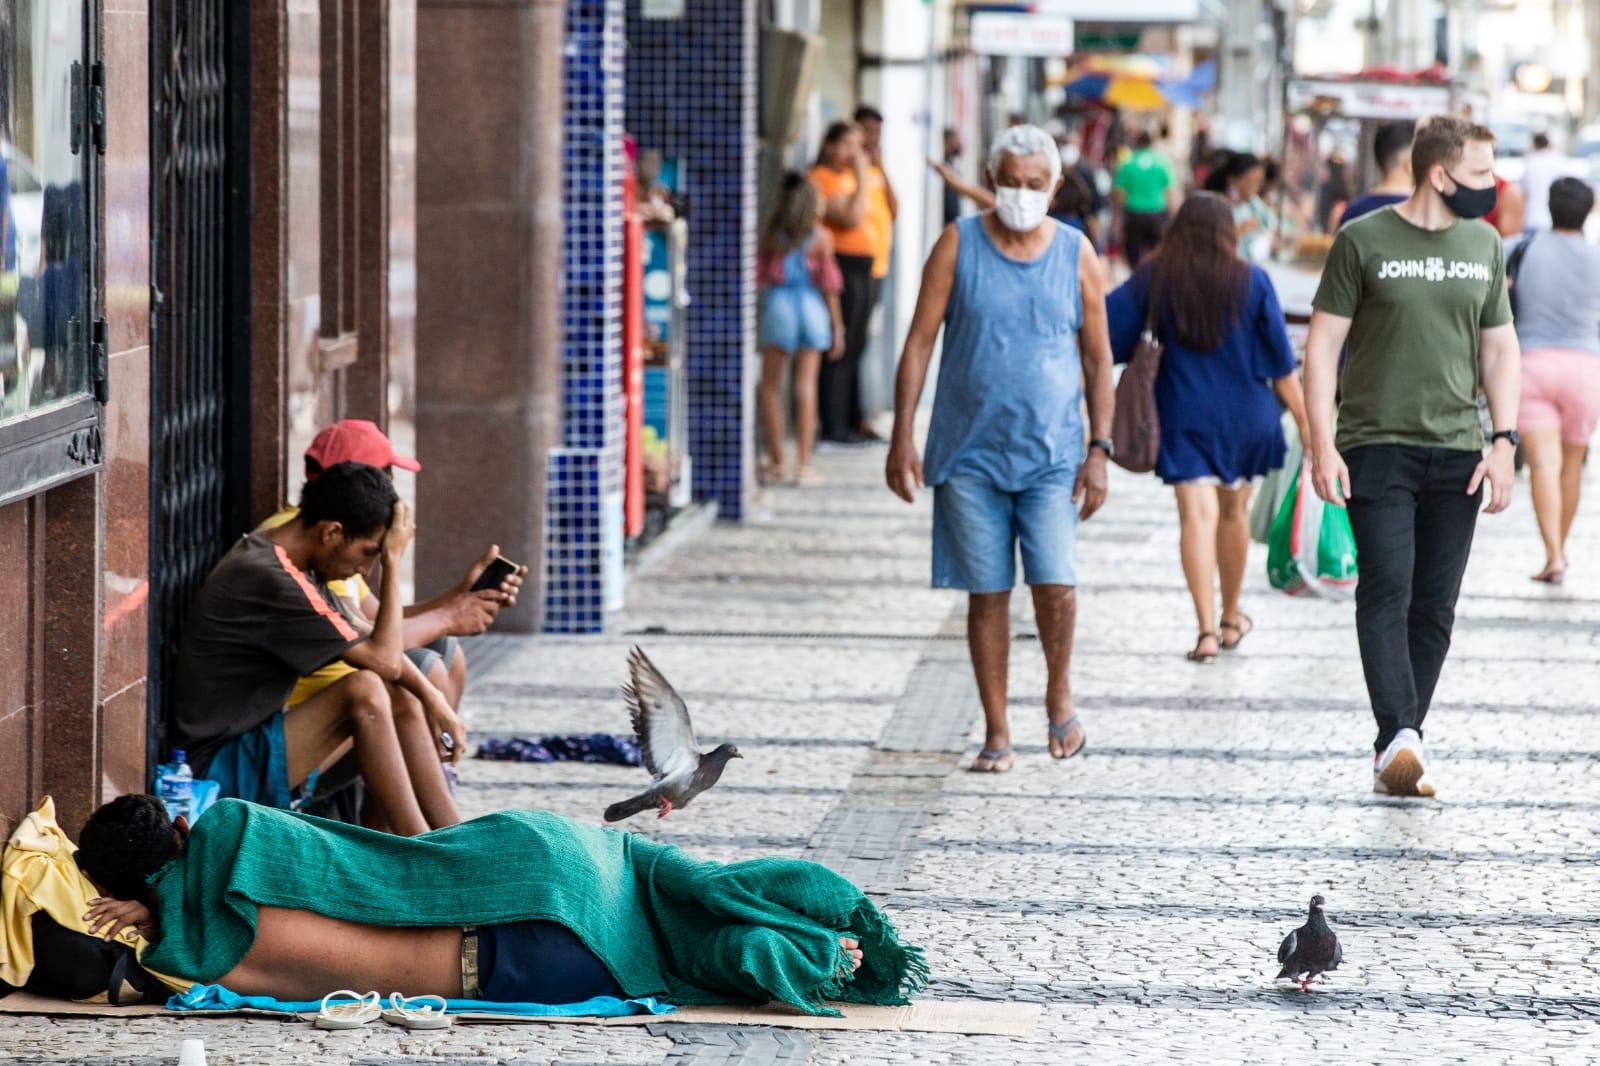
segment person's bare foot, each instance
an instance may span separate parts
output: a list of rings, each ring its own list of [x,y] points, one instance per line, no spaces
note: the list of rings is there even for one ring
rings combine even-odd
[[[849,955],[849,964],[848,971],[841,965],[840,975],[845,976],[852,974],[859,969],[863,960],[863,953],[857,940],[847,937],[840,937],[840,943]]]

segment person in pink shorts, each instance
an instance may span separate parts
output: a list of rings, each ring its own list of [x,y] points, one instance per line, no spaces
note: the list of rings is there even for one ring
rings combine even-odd
[[[1560,585],[1568,567],[1565,545],[1578,508],[1582,472],[1589,441],[1600,421],[1600,249],[1586,242],[1581,229],[1596,199],[1586,182],[1570,177],[1553,182],[1548,196],[1553,228],[1528,238],[1513,287],[1517,330],[1523,351],[1521,400],[1518,421],[1530,476],[1533,504],[1545,550],[1545,564],[1533,580]]]

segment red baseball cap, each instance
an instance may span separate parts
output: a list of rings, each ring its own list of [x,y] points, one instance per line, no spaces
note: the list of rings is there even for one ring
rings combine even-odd
[[[397,454],[387,436],[372,421],[359,419],[346,419],[332,425],[319,432],[305,452],[306,456],[325,469],[342,462],[350,461],[362,463],[382,469],[391,466],[414,472],[421,470],[420,463],[414,458]]]

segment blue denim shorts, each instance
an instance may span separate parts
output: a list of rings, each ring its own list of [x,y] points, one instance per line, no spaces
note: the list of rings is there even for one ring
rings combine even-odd
[[[832,319],[826,300],[819,291],[808,286],[785,286],[768,289],[764,295],[761,320],[760,347],[776,347],[791,355],[800,350],[828,351],[832,344]]]
[[[1072,497],[1077,467],[1054,469],[1018,493],[1001,490],[983,475],[953,474],[935,489],[931,585],[974,593],[993,593],[1012,590],[1016,576],[1015,559],[1020,547],[1025,580],[1028,585],[1076,585],[1076,538],[1079,516]]]
[[[295,797],[288,776],[284,728],[284,713],[280,711],[254,729],[228,740],[215,752],[203,775],[205,779],[217,782],[221,798],[236,798],[276,808],[289,809]]]

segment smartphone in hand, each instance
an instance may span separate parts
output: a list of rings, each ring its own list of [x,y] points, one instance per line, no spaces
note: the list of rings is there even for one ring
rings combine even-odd
[[[470,591],[495,590],[508,578],[514,575],[521,569],[519,565],[498,555],[486,568],[472,586]]]

